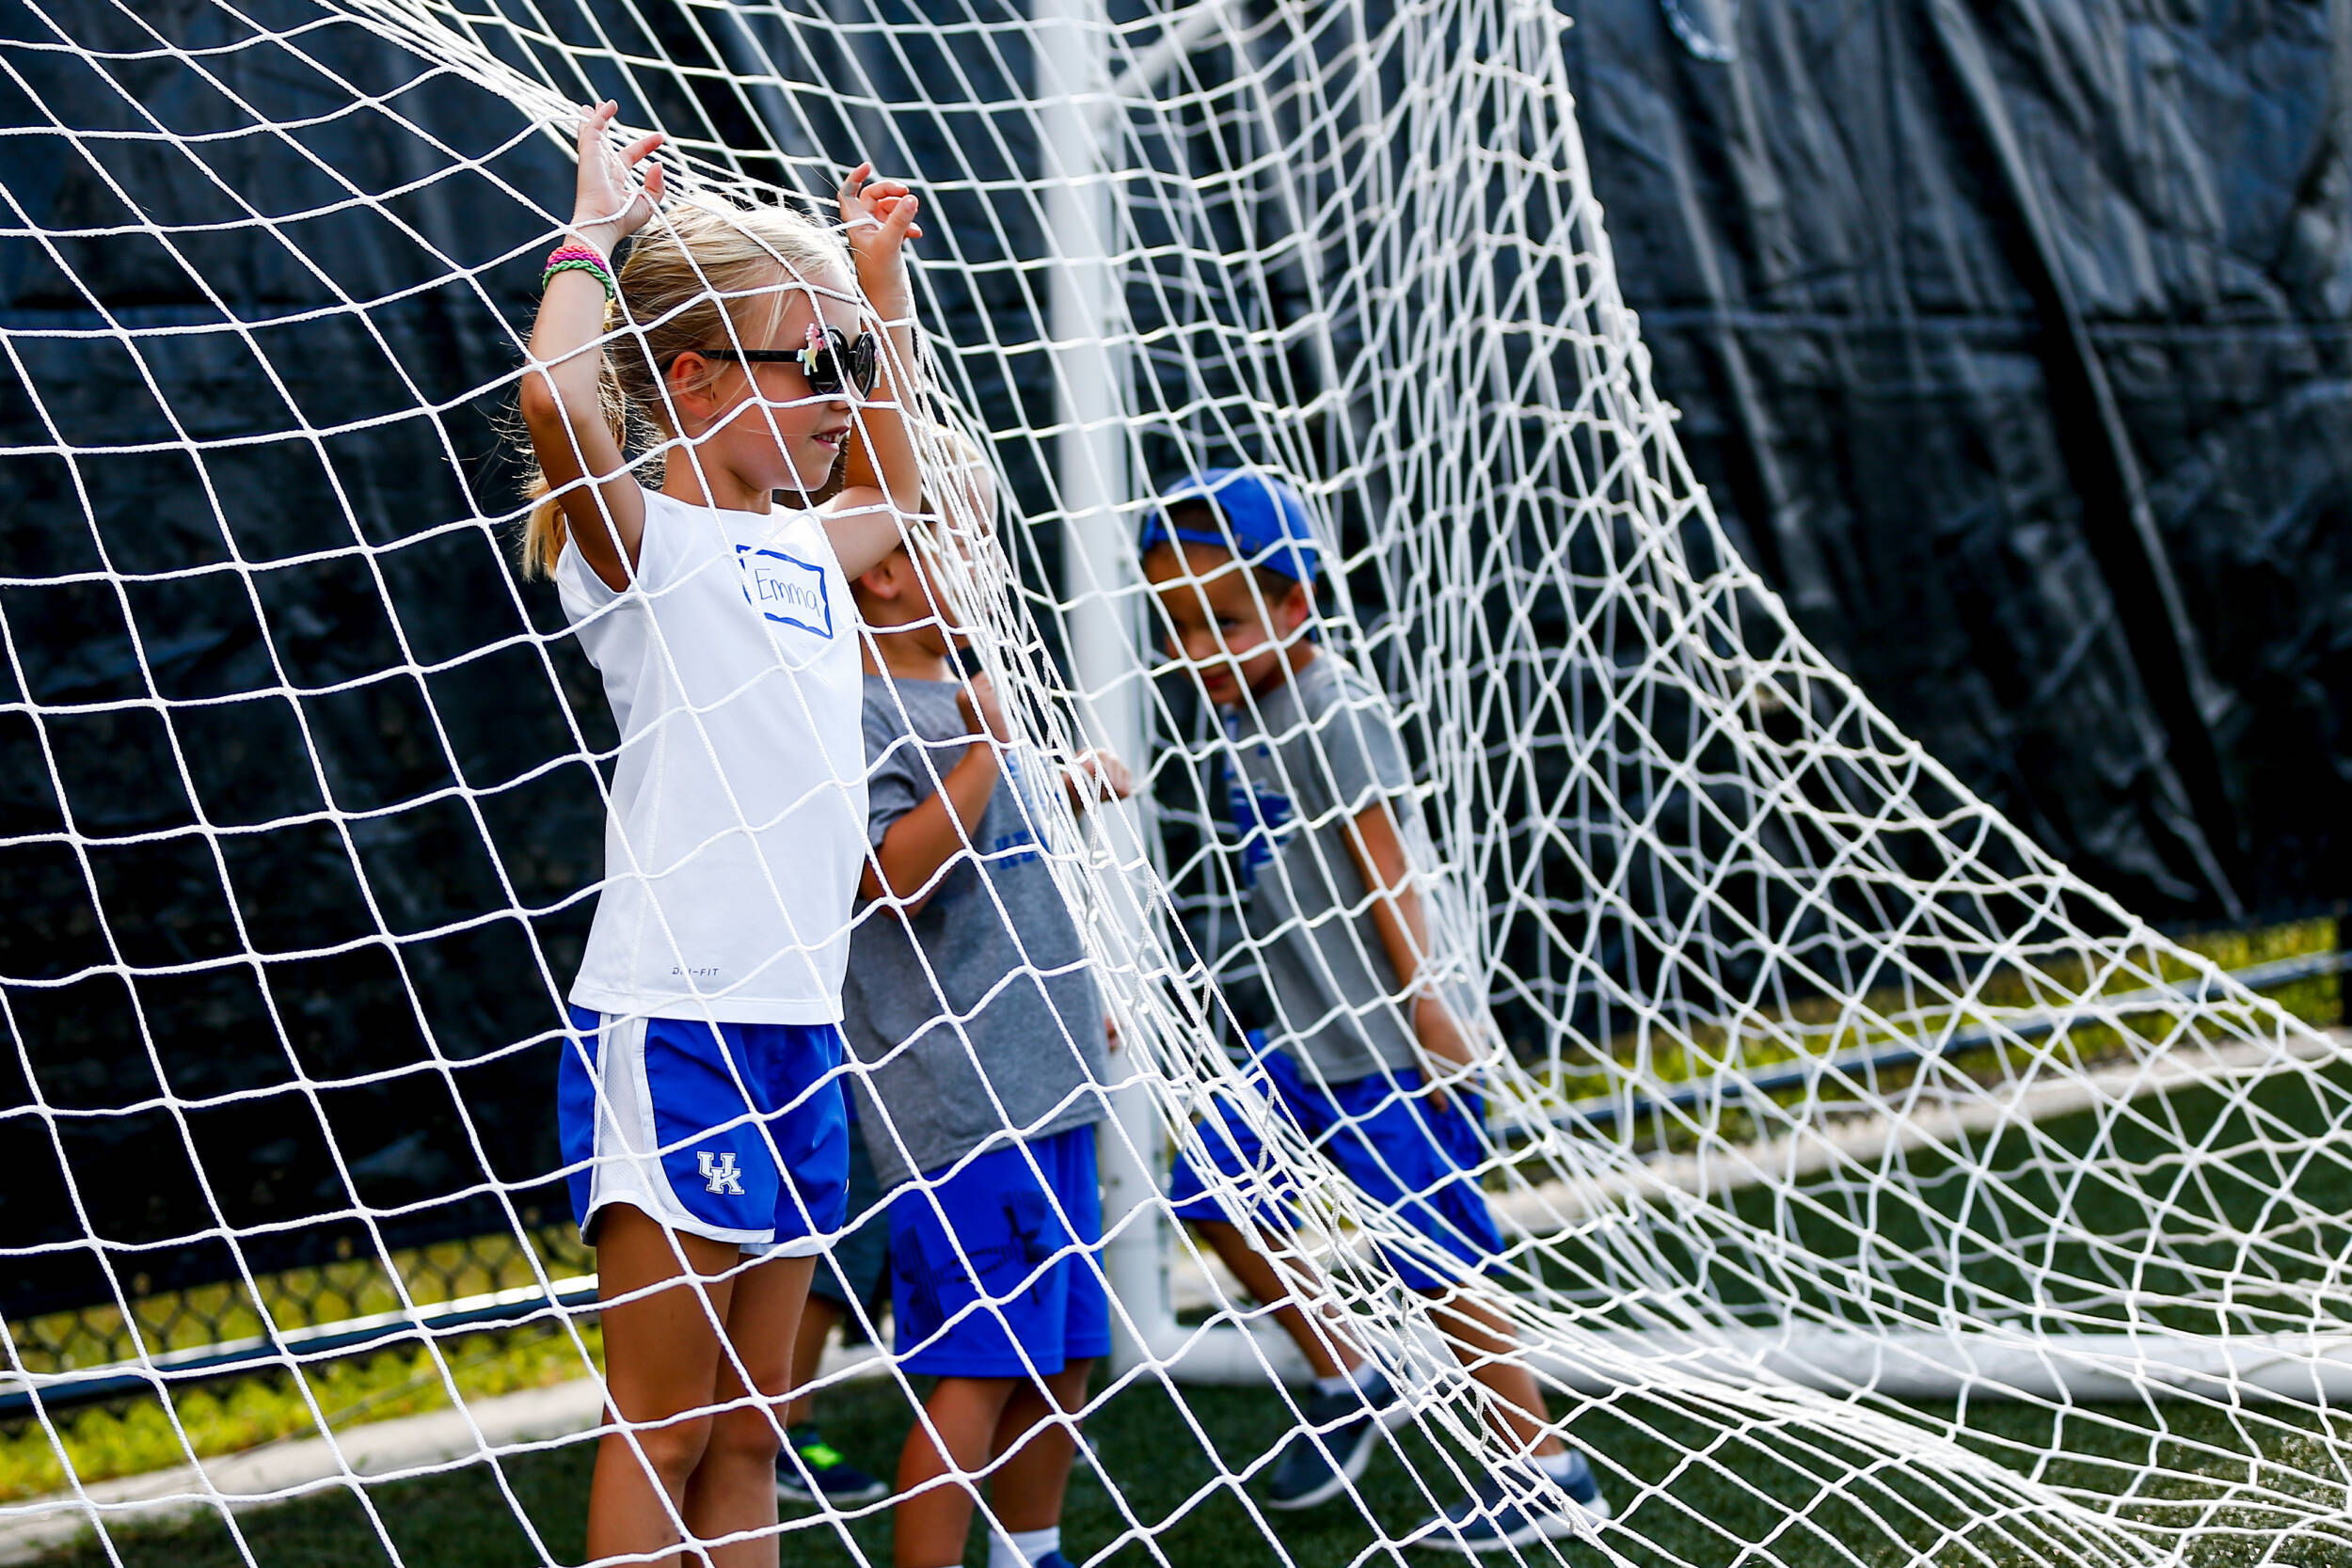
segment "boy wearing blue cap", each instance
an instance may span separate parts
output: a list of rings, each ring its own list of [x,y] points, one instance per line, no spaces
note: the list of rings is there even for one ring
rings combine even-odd
[[[1378,687],[1343,657],[1311,639],[1320,554],[1303,499],[1286,482],[1250,470],[1213,469],[1166,494],[1139,541],[1171,655],[1185,661],[1225,719],[1227,784],[1245,925],[1278,1019],[1271,1037],[1253,1030],[1252,1085],[1366,1196],[1462,1263],[1450,1279],[1419,1256],[1388,1255],[1405,1284],[1441,1302],[1436,1313],[1464,1363],[1494,1397],[1493,1416],[1518,1456],[1421,1528],[1422,1546],[1477,1552],[1506,1550],[1575,1532],[1609,1512],[1584,1457],[1559,1439],[1506,1319],[1454,1289],[1461,1272],[1484,1269],[1503,1248],[1475,1173],[1484,1157],[1472,1030],[1485,1028],[1483,1002],[1436,961],[1420,885],[1435,867],[1396,721]],[[1171,1180],[1170,1202],[1283,1325],[1317,1374],[1306,1418],[1274,1466],[1267,1506],[1296,1510],[1328,1499],[1362,1475],[1382,1428],[1407,1414],[1387,1379],[1326,1319],[1310,1322],[1281,1272],[1181,1159]],[[1203,1125],[1203,1148],[1229,1178],[1263,1173],[1263,1148],[1238,1117]]]

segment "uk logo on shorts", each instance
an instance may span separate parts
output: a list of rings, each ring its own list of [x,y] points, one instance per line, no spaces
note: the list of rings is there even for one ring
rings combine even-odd
[[[735,1152],[726,1151],[716,1156],[706,1150],[696,1150],[696,1156],[699,1173],[705,1181],[707,1193],[722,1196],[743,1196],[744,1192]]]

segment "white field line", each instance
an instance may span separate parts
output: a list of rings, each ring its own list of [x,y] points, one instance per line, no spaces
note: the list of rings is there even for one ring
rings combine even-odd
[[[1790,1185],[1836,1166],[1866,1171],[1933,1143],[1950,1148],[1963,1137],[2008,1126],[2043,1121],[2153,1094],[2245,1075],[2285,1059],[2306,1062],[2352,1053],[2352,1029],[2288,1040],[2168,1052],[2149,1061],[2120,1063],[2056,1081],[1939,1101],[1923,1092],[1902,1107],[1904,1114],[1837,1110],[1800,1131],[1745,1144],[1645,1158],[1629,1156],[1566,1180],[1520,1184],[1488,1198],[1505,1235],[1556,1234],[1585,1216],[1672,1192],[1716,1198],[1766,1181]],[[1170,1302],[1177,1311],[1214,1308],[1222,1300],[1244,1300],[1241,1285],[1205,1249],[1173,1248],[1168,1260]]]
[[[1901,1115],[1834,1108],[1820,1121],[1793,1132],[1742,1145],[1722,1145],[1580,1173],[1576,1180],[1520,1185],[1488,1199],[1506,1232],[1548,1234],[1599,1210],[1671,1191],[1715,1198],[1767,1181],[1788,1186],[1837,1166],[1860,1172],[1881,1167],[1890,1157],[1934,1145],[1952,1149],[1967,1135],[2048,1120],[2154,1094],[2245,1078],[2267,1067],[2352,1055],[2352,1029],[2287,1039],[2168,1051],[2149,1060],[2119,1063],[2011,1090],[1987,1089],[1961,1098],[1923,1091],[1900,1104]]]
[[[350,1484],[357,1477],[378,1481],[476,1463],[527,1447],[576,1440],[600,1424],[604,1392],[599,1379],[585,1378],[552,1386],[468,1402],[462,1410],[453,1408],[353,1427],[326,1438],[284,1440],[173,1468],[87,1484],[80,1489],[0,1505],[0,1563],[20,1563],[55,1550],[105,1522],[146,1528],[208,1512],[243,1511]],[[829,1383],[881,1375],[888,1364],[871,1345],[850,1350],[829,1349],[819,1374]]]

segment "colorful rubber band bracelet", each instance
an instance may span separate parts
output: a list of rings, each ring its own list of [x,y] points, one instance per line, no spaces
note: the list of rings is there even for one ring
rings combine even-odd
[[[543,292],[558,273],[568,270],[585,271],[593,275],[602,286],[609,300],[617,297],[617,284],[602,257],[583,247],[566,247],[549,255],[539,284]]]

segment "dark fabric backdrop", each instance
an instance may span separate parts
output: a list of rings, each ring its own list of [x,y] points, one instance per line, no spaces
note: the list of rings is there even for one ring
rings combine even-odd
[[[262,114],[312,124],[294,139],[227,135],[190,157],[139,143],[13,135],[0,184],[38,230],[119,230],[137,216],[231,226],[181,234],[0,235],[0,633],[1,1136],[17,1155],[0,1193],[0,1307],[8,1315],[104,1296],[102,1265],[152,1288],[327,1255],[372,1226],[390,1243],[507,1224],[483,1176],[518,1184],[521,1217],[560,1215],[549,1102],[557,999],[576,962],[601,826],[581,744],[610,745],[610,718],[573,646],[517,640],[561,618],[466,518],[507,506],[516,479],[493,409],[462,399],[517,362],[542,225],[500,182],[550,199],[569,186],[564,158],[451,83],[350,29],[305,45],[481,168],[367,208],[336,208],[344,185],[390,192],[449,159],[314,70],[255,50],[208,55],[214,84],[164,58],[111,7],[67,8],[110,65],[6,42],[48,38],[42,19],[0,0],[0,123],[232,133]],[[1622,279],[1721,516],[1820,645],[1937,755],[2090,879],[2157,921],[2249,920],[2328,905],[2345,893],[2352,782],[2352,403],[2344,7],[2266,0],[2190,9],[2152,0],[1731,6],[1721,0],[1600,0],[1579,10],[1568,63]],[[1027,315],[1017,274],[991,272],[946,301],[947,337]],[[696,104],[656,84],[633,115],[749,139],[743,101],[715,90]],[[660,6],[603,7],[620,44],[691,57],[707,36]],[[1036,254],[1033,208],[944,215],[1011,258]],[[224,12],[177,0],[140,12],[183,45],[230,42]],[[1041,385],[983,385],[980,414],[1000,428],[1048,417]],[[957,91],[1006,97],[1025,58],[974,55]],[[846,152],[862,129],[841,119],[818,150]],[[369,303],[323,325],[300,318],[346,298]],[[316,211],[275,234],[249,218]]]
[[[2352,888],[2352,207],[2347,206],[2346,7],[2282,0],[2187,7],[2139,0],[1971,5],[1948,0],[1785,6],[1605,0],[1578,8],[1569,67],[1618,268],[1692,459],[1721,515],[1818,644],[1934,754],[2090,880],[2156,922],[2250,920],[2329,906]]]

